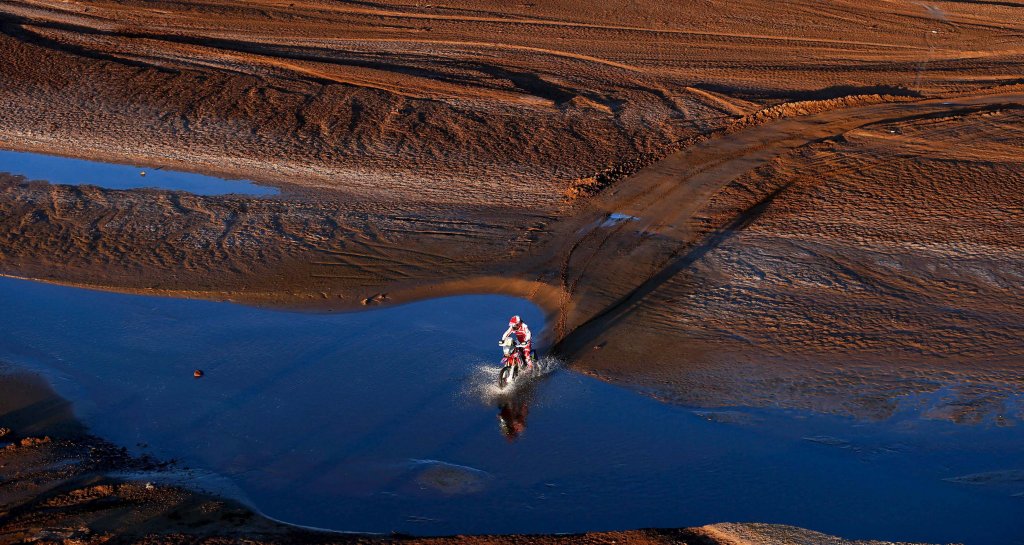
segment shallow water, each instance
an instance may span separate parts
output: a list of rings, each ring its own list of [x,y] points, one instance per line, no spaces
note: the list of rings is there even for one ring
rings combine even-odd
[[[201,174],[77,159],[43,154],[0,150],[0,172],[24,176],[30,180],[44,180],[55,184],[76,185],[91,185],[112,189],[156,188],[189,192],[200,195],[244,194],[249,195],[272,195],[280,193],[276,188],[258,185],[247,180],[229,180]]]
[[[177,461],[191,471],[171,476],[236,495],[270,516],[292,523],[344,530],[428,534],[502,532],[559,532],[696,525],[720,521],[755,521],[791,524],[852,538],[998,544],[1024,543],[1024,482],[1017,473],[989,473],[1023,469],[1024,434],[1018,427],[968,426],[925,420],[908,411],[880,424],[790,411],[734,409],[702,410],[670,406],[546,363],[549,373],[509,398],[497,396],[491,386],[500,353],[496,343],[509,314],[520,313],[536,332],[543,328],[542,312],[520,299],[498,296],[454,297],[351,314],[289,313],[228,304],[103,293],[0,278],[0,359],[46,374],[95,433],[138,451]],[[201,380],[191,377],[197,367],[207,372]]]

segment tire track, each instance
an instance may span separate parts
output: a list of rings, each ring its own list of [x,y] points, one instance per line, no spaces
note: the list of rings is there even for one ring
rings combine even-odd
[[[823,112],[819,114],[787,118],[703,142],[672,155],[632,176],[592,202],[588,210],[561,228],[562,250],[554,252],[555,260],[540,266],[540,278],[554,265],[566,294],[561,305],[556,348],[563,356],[572,357],[633,313],[653,291],[759,217],[783,189],[777,190],[724,225],[697,239],[694,217],[715,193],[743,174],[764,165],[776,157],[806,145],[821,142],[858,128],[889,122],[964,114],[1002,107],[1018,108],[1024,101],[1024,94],[997,94],[942,100],[878,104]],[[610,293],[621,294],[589,315],[570,316],[568,302],[572,301],[584,275],[591,279],[588,285],[600,285]],[[614,211],[640,218],[603,231],[599,223]],[[654,270],[653,274],[640,278],[635,276],[637,270]],[[577,310],[590,301],[573,301]],[[646,263],[637,259],[646,254]]]

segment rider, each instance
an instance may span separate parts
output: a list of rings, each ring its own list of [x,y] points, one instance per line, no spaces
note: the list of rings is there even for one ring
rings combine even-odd
[[[517,343],[523,345],[523,355],[529,369],[533,367],[533,359],[531,355],[532,345],[532,335],[528,327],[518,315],[511,317],[508,328],[501,338],[503,340],[515,333]]]

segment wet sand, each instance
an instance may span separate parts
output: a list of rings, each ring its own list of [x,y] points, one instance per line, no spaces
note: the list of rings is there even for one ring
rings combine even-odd
[[[870,101],[772,121],[710,137],[671,155],[574,207],[573,216],[547,217],[529,226],[526,213],[477,208],[450,220],[451,208],[412,207],[394,211],[318,198],[284,200],[58,186],[7,179],[3,239],[6,272],[19,276],[115,289],[274,304],[342,308],[473,291],[507,293],[531,298],[551,314],[549,340],[577,369],[686,404],[785,406],[884,418],[900,397],[951,387],[964,391],[951,418],[1016,420],[1020,417],[1000,401],[1020,396],[1021,319],[1020,167],[1019,94],[1005,92],[910,102]],[[613,211],[640,219],[606,224]]]
[[[106,289],[277,305],[351,309],[455,293],[496,292],[530,297],[549,313],[548,344],[571,359],[572,368],[674,403],[701,406],[793,407],[880,420],[904,403],[918,403],[922,416],[969,424],[1009,424],[1019,421],[1024,330],[1024,200],[1020,18],[1015,3],[796,2],[766,10],[761,2],[635,3],[623,10],[558,1],[489,8],[458,2],[435,6],[280,2],[174,4],[13,2],[0,7],[0,45],[8,62],[0,66],[0,141],[3,147],[224,174],[282,187],[283,196],[270,199],[52,185],[0,174],[0,274]],[[639,218],[608,222],[612,213]]]
[[[962,421],[1016,421],[1022,417],[1016,402],[1024,391],[1020,379],[1024,299],[1019,288],[1024,270],[1021,226],[1024,180],[1017,150],[1023,145],[1018,97],[987,97],[979,103],[964,99],[852,109],[818,116],[805,141],[793,141],[783,120],[729,139],[727,160],[693,147],[685,164],[699,166],[674,192],[689,192],[682,208],[664,197],[618,209],[643,219],[617,226],[619,233],[583,239],[602,260],[595,279],[580,281],[590,296],[577,298],[581,325],[564,338],[561,347],[578,358],[577,368],[655,392],[659,397],[688,405],[747,405],[797,407],[883,419],[905,398],[946,389],[952,390],[940,406],[924,408],[928,415]],[[650,268],[639,288],[621,284],[604,256],[618,250],[629,266]],[[681,179],[670,158],[622,184],[624,194],[645,175],[664,184]],[[757,142],[747,149],[731,147],[759,131],[777,146],[768,158]],[[860,112],[880,116],[849,123]],[[645,245],[632,242],[650,234],[655,241]]]

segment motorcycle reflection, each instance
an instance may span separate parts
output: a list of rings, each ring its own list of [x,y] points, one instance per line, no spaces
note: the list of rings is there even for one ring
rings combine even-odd
[[[527,386],[518,391],[513,393],[501,399],[498,404],[499,414],[498,412],[499,427],[502,433],[509,442],[514,442],[525,431],[530,402],[534,391],[532,386]]]

